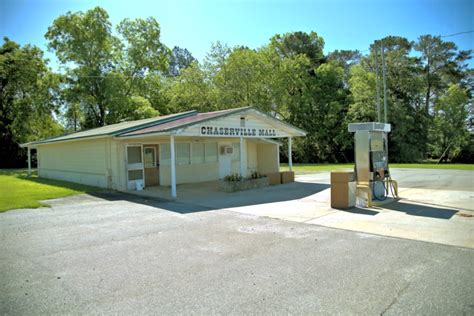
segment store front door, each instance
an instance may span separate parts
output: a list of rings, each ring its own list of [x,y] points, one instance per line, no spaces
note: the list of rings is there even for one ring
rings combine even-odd
[[[232,144],[223,143],[219,143],[219,178],[221,179],[228,175],[232,174]]]
[[[158,145],[144,145],[143,149],[144,151],[144,160],[145,182],[146,187],[159,185],[159,174]]]

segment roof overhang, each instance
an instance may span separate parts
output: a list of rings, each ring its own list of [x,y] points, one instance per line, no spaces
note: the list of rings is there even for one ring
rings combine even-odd
[[[275,139],[276,138],[306,136],[306,132],[294,126],[256,109],[252,107],[244,107],[242,108],[232,109],[203,113],[199,113],[195,111],[191,111],[155,118],[126,123],[126,122],[86,131],[81,131],[76,133],[54,137],[33,142],[24,143],[20,145],[23,148],[35,148],[42,145],[48,144],[107,138],[125,138],[129,139],[170,135],[196,137],[223,137],[230,138],[235,137]],[[227,128],[221,126],[227,117],[233,115],[237,116],[229,128],[233,130],[240,130],[238,134],[226,135],[201,135],[198,128],[204,124],[215,124],[221,128]],[[248,133],[244,130],[250,129],[237,125],[238,118],[252,116],[262,123],[262,125],[279,132],[277,133]]]
[[[34,145],[41,145],[51,143],[56,143],[74,141],[78,141],[86,139],[92,139],[112,137],[124,133],[132,132],[136,130],[142,129],[157,125],[163,124],[168,122],[186,117],[195,115],[198,111],[193,110],[190,111],[151,118],[134,121],[118,123],[88,130],[79,131],[74,133],[52,137],[32,142],[21,144],[24,147],[30,147]]]
[[[208,113],[199,114],[195,116],[185,118],[171,122],[162,126],[159,125],[151,127],[136,130],[132,132],[120,134],[115,137],[121,138],[131,138],[146,137],[173,134],[177,136],[202,137],[223,137],[230,138],[243,136],[247,138],[271,138],[294,137],[305,136],[306,132],[294,126],[269,115],[250,107],[243,108],[220,111],[221,113],[207,117],[205,115]],[[258,120],[275,129],[278,130],[278,134],[250,135],[202,135],[196,128],[214,123],[218,123],[231,115],[238,115],[241,117],[253,116]],[[233,125],[231,129],[239,129],[241,125]],[[212,114],[218,112],[209,112]]]
[[[108,138],[112,136],[106,134],[105,135],[93,136],[87,136],[68,139],[62,139],[58,140],[54,139],[55,140],[49,140],[47,139],[43,141],[39,141],[31,142],[20,144],[20,147],[25,148],[29,147],[30,148],[36,148],[43,145],[60,143],[73,142],[81,141],[86,140],[93,140],[97,139]]]

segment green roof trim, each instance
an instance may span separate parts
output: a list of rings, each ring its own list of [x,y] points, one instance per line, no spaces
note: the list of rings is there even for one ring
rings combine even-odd
[[[194,110],[190,111],[174,114],[170,117],[167,116],[160,119],[157,118],[158,120],[151,123],[139,125],[128,128],[111,133],[108,135],[116,136],[125,133],[130,132],[141,129],[157,125],[167,123],[171,121],[194,115],[199,112],[195,111],[197,110]]]

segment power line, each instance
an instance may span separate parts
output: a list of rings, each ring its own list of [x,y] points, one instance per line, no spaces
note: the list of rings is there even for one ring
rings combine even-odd
[[[470,31],[465,31],[451,34],[443,35],[437,35],[442,38],[447,37],[451,37],[465,34],[474,33],[474,30],[468,30]],[[355,49],[361,53],[370,51],[370,49],[365,49],[363,50]]]
[[[457,33],[446,35],[442,35],[439,37],[450,37],[459,35],[473,33],[474,31],[474,30],[470,30],[470,31],[459,32]]]

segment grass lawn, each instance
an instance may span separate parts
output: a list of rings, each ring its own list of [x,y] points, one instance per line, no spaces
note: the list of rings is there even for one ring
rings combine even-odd
[[[0,213],[11,209],[26,208],[36,208],[48,205],[39,201],[44,200],[58,198],[81,193],[98,191],[102,190],[100,188],[88,186],[67,182],[40,178],[35,175],[28,177],[26,170],[16,170],[0,169]]]
[[[351,170],[354,168],[354,164],[350,163],[348,164],[293,164],[293,169],[296,174],[300,174],[320,172],[334,171],[339,170]],[[463,170],[467,170],[474,171],[474,164],[445,164],[423,163],[414,163],[410,164],[406,163],[396,163],[388,165],[391,168],[412,168],[435,169],[442,169]],[[285,171],[289,170],[287,164],[281,164],[280,170]]]
[[[332,171],[341,170],[351,170],[354,168],[354,164],[351,163],[347,164],[319,164],[293,163],[293,170],[297,174],[311,173],[320,172]],[[289,171],[288,164],[284,164],[282,163],[280,167],[280,171]]]

